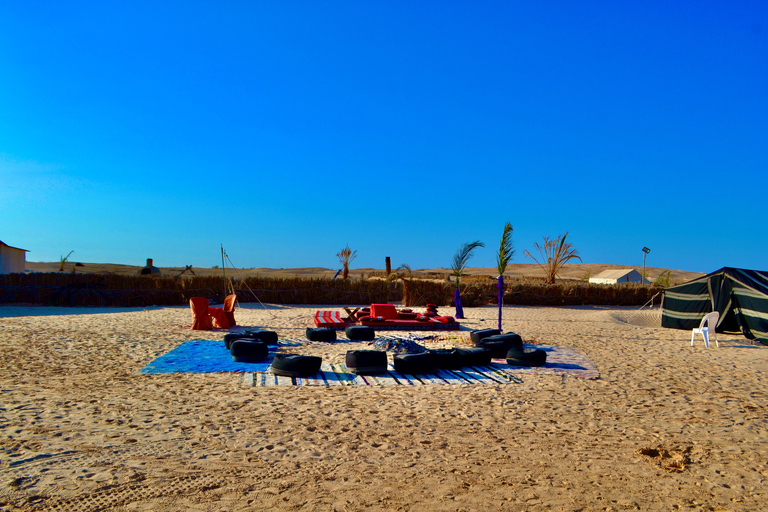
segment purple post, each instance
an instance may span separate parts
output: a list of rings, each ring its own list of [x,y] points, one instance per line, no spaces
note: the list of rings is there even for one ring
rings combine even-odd
[[[454,294],[454,298],[456,314],[456,319],[464,319],[463,309],[461,301],[459,289],[457,287]]]
[[[498,315],[498,328],[501,332],[502,328],[502,309],[503,303],[504,283],[503,276],[499,276],[497,279],[498,297],[499,310]]]

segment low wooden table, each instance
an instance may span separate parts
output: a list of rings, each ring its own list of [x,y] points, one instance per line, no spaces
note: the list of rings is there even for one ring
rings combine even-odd
[[[350,307],[343,307],[344,311],[349,315],[346,317],[342,318],[345,322],[356,323],[357,321],[356,313],[362,308],[358,307],[352,308]]]

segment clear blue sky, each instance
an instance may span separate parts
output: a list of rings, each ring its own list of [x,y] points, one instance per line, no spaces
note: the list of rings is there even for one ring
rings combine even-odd
[[[414,268],[447,267],[460,244],[480,238],[487,247],[476,252],[470,266],[492,266],[505,221],[514,224],[515,263],[533,262],[522,254],[543,237],[566,233],[585,262],[642,266],[642,246],[651,247],[647,265],[704,272],[727,266],[768,270],[768,232],[763,194],[768,186],[768,3],[761,1],[690,1],[296,2],[81,2],[24,2],[0,2],[0,241],[29,250],[29,261],[55,261],[73,249],[72,261],[141,264],[150,256],[158,266],[219,264],[222,243],[236,267],[339,267],[335,254],[347,244],[359,254],[352,267],[383,267],[385,255]]]

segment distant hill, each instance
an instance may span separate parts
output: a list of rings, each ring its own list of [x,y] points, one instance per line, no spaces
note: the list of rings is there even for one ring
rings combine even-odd
[[[244,278],[258,275],[264,277],[333,277],[339,269],[330,269],[319,267],[275,269],[270,268],[226,269],[227,275],[237,278]],[[85,274],[108,274],[131,275],[139,273],[143,266],[137,266],[103,263],[82,263],[75,267],[75,262],[66,262],[64,271],[68,273],[74,272]],[[586,280],[607,269],[616,269],[633,268],[642,274],[642,267],[610,264],[565,264],[559,275],[562,279]],[[703,273],[653,267],[646,267],[647,276],[651,281],[667,270],[671,270],[671,279],[673,283],[682,283],[703,276]],[[511,277],[544,277],[544,271],[536,264],[510,264],[505,275]],[[446,268],[433,268],[429,269],[413,269],[414,274],[418,277],[442,279],[451,275],[451,270]],[[25,267],[31,272],[59,272],[60,262],[28,262]],[[372,273],[381,276],[385,274],[385,269],[363,268],[350,269],[350,278],[370,277]],[[496,277],[498,271],[494,268],[471,267],[466,269],[466,273],[471,276],[481,276]],[[193,274],[201,276],[210,276],[223,275],[222,269],[192,267]],[[175,277],[185,271],[185,267],[158,267],[164,276]],[[183,275],[191,275],[188,269]]]

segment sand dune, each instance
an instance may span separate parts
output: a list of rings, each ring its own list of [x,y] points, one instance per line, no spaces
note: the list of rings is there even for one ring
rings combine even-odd
[[[227,275],[238,279],[256,276],[278,278],[290,278],[294,277],[315,278],[319,277],[332,278],[339,270],[319,267],[306,267],[302,268],[259,268],[227,269]],[[594,276],[605,270],[614,269],[633,268],[642,273],[642,266],[606,264],[569,264],[564,264],[558,275],[563,279],[588,280],[588,276]],[[65,272],[132,275],[136,274],[143,268],[143,264],[135,266],[105,263],[87,263],[75,268],[73,263],[66,263]],[[697,272],[653,267],[646,267],[646,275],[652,280],[669,269],[673,283],[682,283],[705,275]],[[535,263],[513,263],[508,266],[506,274],[509,278],[528,277],[543,277],[545,272]],[[59,272],[60,262],[28,262],[26,264],[27,270],[33,272]],[[451,275],[451,270],[447,268],[429,268],[417,269],[413,268],[415,275],[419,277],[445,277]],[[473,276],[497,276],[498,272],[495,268],[479,267],[470,267],[465,269],[467,274]],[[373,273],[384,275],[385,269],[363,268],[351,268],[350,278],[359,278],[364,275],[369,276]],[[199,276],[223,276],[223,271],[219,268],[211,268],[193,267],[194,273]],[[176,276],[185,271],[185,267],[163,267],[161,262],[154,262],[159,268],[164,276]]]
[[[522,384],[487,386],[297,387],[245,388],[239,374],[180,374],[144,375],[137,370],[188,339],[223,339],[223,332],[192,332],[189,308],[108,309],[30,308],[0,307],[0,357],[3,369],[0,417],[0,508],[11,510],[267,510],[765,510],[768,451],[768,351],[740,337],[721,335],[721,348],[690,347],[690,332],[659,328],[658,312],[596,307],[560,308],[507,307],[504,312],[504,330],[519,332],[525,340],[578,348],[586,352],[600,370],[600,380],[585,380],[553,375],[524,376]],[[317,307],[247,306],[236,311],[239,324],[274,329],[283,337],[300,337]],[[351,344],[311,344],[296,350],[339,362]],[[466,329],[493,327],[496,308],[466,308]]]

